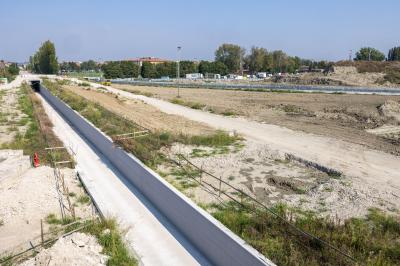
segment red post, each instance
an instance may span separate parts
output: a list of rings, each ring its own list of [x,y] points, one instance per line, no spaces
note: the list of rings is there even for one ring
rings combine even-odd
[[[40,163],[39,158],[37,153],[35,151],[33,160],[34,166],[35,168],[40,166]]]

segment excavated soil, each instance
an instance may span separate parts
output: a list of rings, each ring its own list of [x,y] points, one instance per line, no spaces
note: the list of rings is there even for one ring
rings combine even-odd
[[[140,125],[155,131],[166,131],[178,134],[197,135],[211,134],[215,131],[206,125],[201,123],[189,120],[180,116],[166,114],[160,111],[156,108],[139,100],[130,100],[123,98],[117,98],[113,95],[100,90],[88,89],[84,89],[83,87],[75,86],[63,86],[67,89],[87,99],[95,102],[110,110]]]

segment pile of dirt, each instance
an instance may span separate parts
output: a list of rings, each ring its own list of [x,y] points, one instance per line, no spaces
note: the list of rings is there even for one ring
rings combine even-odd
[[[358,73],[357,68],[354,66],[334,66],[333,68],[333,72],[337,74],[354,74]]]
[[[400,122],[400,101],[388,100],[384,102],[385,103],[378,107],[378,109],[380,113],[381,114],[388,117],[392,117],[396,119],[396,120]]]
[[[300,76],[296,75],[278,76],[275,77],[271,80],[276,83],[285,83],[303,85],[318,85],[337,86],[341,86],[350,85],[340,80],[336,80],[328,77],[326,77],[322,74],[308,73],[310,74],[304,74]]]
[[[94,236],[93,236],[78,232],[59,239],[51,248],[42,251],[34,257],[20,264],[22,266],[47,265],[88,265],[86,266],[95,265],[106,265],[108,256],[101,254],[103,248],[102,247]]]

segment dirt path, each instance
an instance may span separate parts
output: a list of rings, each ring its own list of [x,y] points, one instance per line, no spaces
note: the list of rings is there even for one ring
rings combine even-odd
[[[203,123],[201,123],[187,119],[181,116],[173,115],[164,113],[152,106],[147,104],[140,100],[118,99],[108,93],[93,90],[83,89],[86,87],[72,86],[65,86],[63,87],[87,99],[98,103],[109,110],[129,119],[130,120],[153,131],[166,131],[178,134],[199,135],[208,134],[212,134],[215,130]]]
[[[348,176],[359,178],[369,183],[384,189],[387,186],[395,188],[400,194],[400,173],[399,168],[400,162],[400,158],[386,153],[370,149],[363,146],[332,138],[299,132],[275,125],[263,124],[242,118],[235,118],[225,117],[207,112],[192,109],[161,100],[140,95],[136,95],[110,87],[106,87],[109,91],[131,99],[139,99],[158,108],[162,111],[170,114],[181,115],[187,118],[200,122],[205,123],[213,127],[230,131],[235,131],[249,138],[262,141],[269,145],[273,149],[283,151],[297,156],[341,171]]]

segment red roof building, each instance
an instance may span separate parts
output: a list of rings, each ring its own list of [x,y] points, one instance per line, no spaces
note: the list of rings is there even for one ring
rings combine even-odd
[[[154,57],[144,57],[140,58],[127,60],[137,63],[140,66],[142,66],[143,62],[148,62],[152,64],[158,64],[166,62],[169,62],[169,60],[166,60]]]

